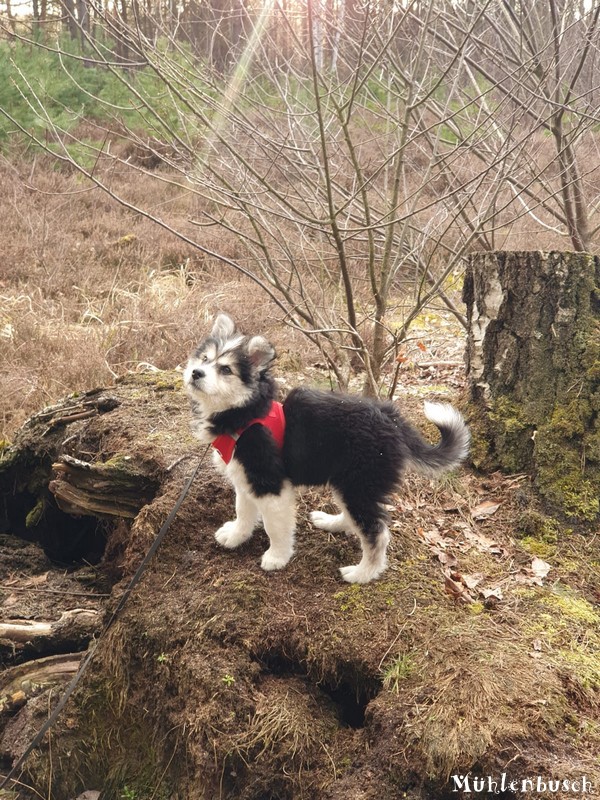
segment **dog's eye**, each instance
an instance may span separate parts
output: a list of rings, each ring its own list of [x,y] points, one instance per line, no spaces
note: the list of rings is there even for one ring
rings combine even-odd
[[[220,373],[223,375],[232,375],[233,373],[231,368],[227,365],[221,365],[219,368]]]

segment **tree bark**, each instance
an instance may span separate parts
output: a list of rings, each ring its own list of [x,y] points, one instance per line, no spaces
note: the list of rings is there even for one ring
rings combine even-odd
[[[83,653],[70,653],[49,656],[12,667],[3,672],[0,679],[0,713],[12,714],[32,697],[40,693],[49,687],[64,683],[72,677],[79,667]]]
[[[69,32],[71,39],[78,39],[79,31],[75,14],[75,0],[61,0],[61,4],[64,11],[63,24]]]
[[[87,642],[96,633],[100,626],[100,616],[98,611],[94,609],[73,609],[62,612],[58,620],[51,621],[20,619],[0,620],[0,653],[7,642],[14,651],[26,647],[37,652],[55,652],[65,648],[66,643],[73,645]]]
[[[472,255],[465,280],[464,294],[468,315],[467,367],[474,436],[473,456],[476,464],[483,466],[498,465],[512,472],[531,471],[541,495],[568,516],[582,520],[596,520],[599,511],[600,471],[600,257],[583,253],[501,252]]]
[[[72,515],[89,515],[112,518],[118,517],[134,519],[141,508],[151,500],[156,490],[156,482],[135,467],[127,456],[112,460],[106,463],[92,464],[64,454],[53,466],[55,478],[49,483],[49,488],[61,510]]]

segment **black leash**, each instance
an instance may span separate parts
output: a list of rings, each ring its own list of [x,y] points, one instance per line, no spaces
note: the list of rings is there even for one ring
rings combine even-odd
[[[99,635],[91,644],[76,673],[68,685],[54,709],[42,727],[30,742],[26,749],[0,783],[0,790],[4,789],[18,772],[20,771],[31,754],[39,745],[55,723],[81,679],[94,655],[99,641],[109,630],[115,622],[127,602],[131,593],[140,580],[145,569],[160,545],[186,497],[211,445],[208,445],[190,477],[186,482],[178,499],[156,536],[151,546],[139,565],[119,601],[109,620]]]

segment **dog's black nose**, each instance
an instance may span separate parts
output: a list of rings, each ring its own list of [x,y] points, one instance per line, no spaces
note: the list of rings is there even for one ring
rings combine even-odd
[[[198,380],[205,377],[205,372],[202,370],[198,369],[194,369],[192,372],[192,380]]]

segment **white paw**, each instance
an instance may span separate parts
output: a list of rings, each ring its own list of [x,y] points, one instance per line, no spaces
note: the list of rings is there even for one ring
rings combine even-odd
[[[348,582],[351,583],[365,584],[379,577],[384,570],[385,567],[378,568],[366,567],[360,564],[340,568],[340,572],[343,579]]]
[[[216,541],[224,547],[229,549],[233,549],[241,545],[251,537],[252,531],[248,532],[240,529],[237,521],[230,521],[225,523],[216,531],[215,536]]]
[[[318,528],[330,532],[338,532],[344,530],[343,514],[329,514],[319,511],[314,511],[310,513],[310,518],[313,525]]]
[[[272,571],[280,569],[286,566],[291,557],[292,553],[284,555],[280,553],[273,553],[272,547],[263,554],[261,562],[262,569],[266,571]]]

